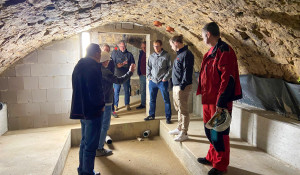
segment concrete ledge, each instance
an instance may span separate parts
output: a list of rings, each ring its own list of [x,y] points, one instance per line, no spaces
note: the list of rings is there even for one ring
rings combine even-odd
[[[6,175],[11,174],[38,175],[42,174],[49,175],[58,175],[62,174],[65,163],[68,153],[70,149],[71,142],[70,131],[70,126],[66,127],[55,127],[35,129],[8,132],[4,135],[0,137],[0,174]]]
[[[266,111],[244,105],[238,104],[234,104],[232,117],[231,129],[231,133],[244,140],[250,144],[283,161],[299,169],[300,169],[300,157],[295,155],[300,155],[300,122],[293,119],[285,118],[285,117],[274,112]]]
[[[115,124],[111,125],[108,131],[108,135],[112,138],[113,141],[117,141],[134,139],[142,136],[143,132],[147,130],[151,130],[151,136],[158,136],[159,134],[159,124],[160,120],[150,120],[152,121],[143,122],[145,121],[139,122],[123,123]],[[72,135],[71,144],[73,146],[78,146],[80,145],[81,135],[81,128],[76,128],[71,130],[71,137]]]
[[[69,151],[71,147],[71,132],[69,132],[69,134],[64,145],[60,154],[58,160],[54,169],[52,175],[60,175],[64,172],[63,171],[66,161],[67,157],[69,153]]]
[[[205,166],[197,162],[197,158],[189,148],[187,145],[187,142],[175,142],[173,139],[175,138],[168,134],[168,133],[170,129],[169,128],[164,122],[161,122],[160,125],[160,136],[166,143],[169,147],[170,149],[173,153],[180,161],[184,166],[188,172],[192,175],[205,175],[208,173],[209,169]],[[173,124],[174,126],[173,130],[174,129],[177,127]]]

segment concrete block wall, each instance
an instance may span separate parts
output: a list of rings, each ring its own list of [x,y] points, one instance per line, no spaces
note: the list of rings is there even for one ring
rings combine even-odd
[[[71,75],[74,67],[80,57],[80,43],[79,36],[74,36],[74,37],[60,41],[55,41],[36,50],[17,62],[0,75],[0,101],[7,103],[8,115],[8,129],[13,130],[44,127],[61,125],[78,123],[78,121],[69,119],[70,106],[72,93]]]
[[[299,169],[300,169],[300,157],[297,155],[300,155],[300,122],[293,119],[287,118],[278,114],[274,112],[261,110],[251,107],[235,103],[233,110],[231,128],[231,133],[241,138],[246,141],[250,144],[261,149],[271,155],[286,162],[291,165]]]

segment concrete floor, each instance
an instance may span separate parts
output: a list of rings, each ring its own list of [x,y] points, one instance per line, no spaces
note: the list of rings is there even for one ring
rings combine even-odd
[[[101,175],[188,175],[188,174],[184,167],[169,149],[163,140],[159,136],[155,136],[150,139],[146,139],[143,141],[133,140],[114,142],[111,148],[113,151],[113,155],[106,157],[96,157],[95,162],[95,170],[101,172]],[[73,175],[77,173],[76,169],[78,165],[78,155],[79,147],[72,147],[69,153],[63,173],[63,175]],[[105,148],[108,148],[106,144]]]

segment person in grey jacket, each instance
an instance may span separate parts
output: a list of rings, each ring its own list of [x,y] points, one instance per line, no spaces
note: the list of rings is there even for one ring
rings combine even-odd
[[[171,107],[168,89],[168,81],[170,80],[172,73],[172,65],[170,56],[167,51],[163,50],[162,46],[162,42],[161,40],[157,40],[153,42],[153,45],[155,52],[149,56],[148,62],[146,66],[147,70],[147,78],[149,81],[150,103],[149,116],[144,119],[146,121],[150,120],[154,120],[155,118],[156,101],[158,90],[159,89],[164,99],[165,107],[166,123],[169,124],[171,123]]]
[[[104,149],[104,144],[108,129],[109,129],[111,119],[111,115],[113,99],[114,96],[113,83],[117,84],[121,84],[128,80],[132,76],[135,69],[135,64],[131,64],[129,68],[129,71],[123,75],[118,77],[112,73],[108,66],[110,61],[111,61],[109,53],[105,52],[102,52],[101,57],[102,69],[101,67],[102,77],[102,83],[105,106],[104,113],[102,119],[102,127],[100,128],[101,132],[98,147],[96,156],[104,156],[112,154],[112,151],[108,149]]]

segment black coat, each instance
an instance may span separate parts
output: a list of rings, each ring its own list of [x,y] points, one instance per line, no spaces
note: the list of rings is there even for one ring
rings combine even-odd
[[[101,64],[97,62],[91,58],[83,58],[78,61],[75,67],[72,74],[72,82],[73,90],[71,107],[70,118],[73,119],[93,119],[101,116],[102,110],[105,105],[103,92],[102,85],[102,81]]]

